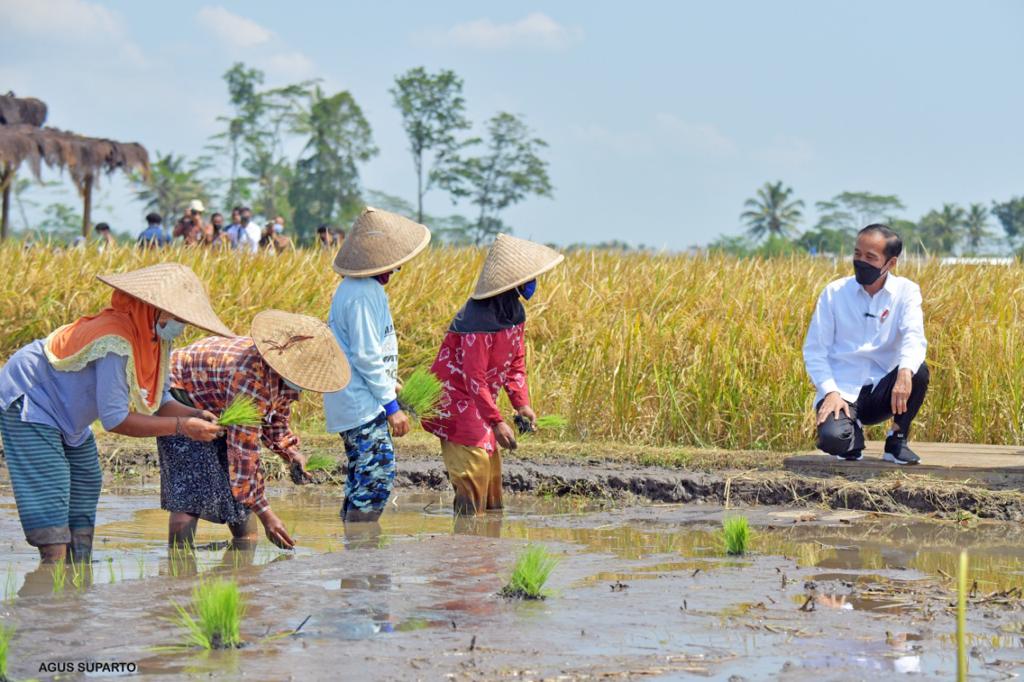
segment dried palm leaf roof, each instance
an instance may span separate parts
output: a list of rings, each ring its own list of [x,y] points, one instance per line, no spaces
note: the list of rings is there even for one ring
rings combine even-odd
[[[37,127],[42,127],[47,117],[47,105],[37,98],[17,98],[12,91],[5,95],[0,95],[0,125],[17,125],[22,124]]]
[[[39,177],[42,164],[67,170],[77,185],[81,186],[88,178],[97,179],[100,173],[110,174],[119,169],[127,171],[138,170],[148,174],[149,160],[147,149],[136,143],[124,143],[102,138],[87,137],[49,127],[42,128],[23,124],[0,126],[0,164],[15,168],[26,162],[34,176]]]

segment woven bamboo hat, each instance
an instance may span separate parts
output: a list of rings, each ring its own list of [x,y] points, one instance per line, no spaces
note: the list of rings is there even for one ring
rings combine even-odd
[[[124,273],[97,275],[98,279],[108,285],[145,302],[187,323],[219,336],[230,337],[236,336],[218,317],[214,311],[201,281],[189,267],[178,263],[163,263]]]
[[[412,259],[426,247],[430,240],[430,232],[427,227],[399,215],[367,206],[357,219],[334,260],[333,269],[340,274],[357,278],[370,277],[390,272]]]
[[[535,242],[499,233],[486,258],[471,299],[485,299],[513,289],[552,269],[564,260],[564,256],[553,249]]]
[[[332,331],[324,322],[309,316],[276,310],[267,310],[258,314],[252,322],[251,335],[260,354],[273,370],[290,382],[308,390],[320,393],[328,393],[341,390],[349,383],[351,372],[349,364]]]

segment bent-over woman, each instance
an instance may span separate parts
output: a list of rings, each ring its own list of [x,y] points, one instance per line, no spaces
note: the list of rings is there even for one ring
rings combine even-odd
[[[258,426],[227,426],[225,437],[209,442],[199,442],[171,434],[157,439],[161,473],[161,507],[169,513],[169,544],[183,546],[193,544],[199,518],[212,523],[227,524],[235,540],[256,540],[255,519],[259,519],[269,540],[281,548],[292,548],[295,543],[267,501],[260,457],[261,443],[290,465],[297,484],[307,476],[299,439],[290,428],[291,407],[304,389],[320,393],[342,390],[348,383],[351,374],[347,360],[327,324],[311,317],[269,309],[254,317],[249,337],[203,339],[172,353],[171,390],[177,399],[190,406],[220,414],[240,395],[253,400],[263,420]]]
[[[526,313],[522,300],[530,300],[536,289],[536,278],[561,262],[565,257],[546,246],[526,240],[499,234],[486,259],[474,292],[452,321],[431,370],[442,382],[444,389],[437,419],[423,422],[424,429],[439,437],[448,477],[455,490],[454,510],[456,514],[475,514],[502,508],[501,456],[497,446],[511,450],[517,446],[514,433],[497,406],[499,391],[504,389],[519,417],[534,425],[537,417],[531,407],[526,375],[524,333]]]
[[[221,432],[213,415],[173,401],[168,389],[169,351],[173,341],[189,323],[215,334],[233,335],[214,313],[199,278],[183,264],[161,264],[126,273],[98,276],[99,280],[114,288],[110,306],[96,315],[83,317],[18,350],[0,371],[0,424],[6,460],[21,523],[28,543],[38,548],[43,562],[56,562],[68,556],[75,562],[89,561],[102,477],[95,440],[89,425],[98,420],[107,431],[127,436],[148,437],[176,434],[186,440],[211,441]]]

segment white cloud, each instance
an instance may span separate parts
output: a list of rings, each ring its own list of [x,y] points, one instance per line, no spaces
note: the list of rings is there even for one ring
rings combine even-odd
[[[272,76],[276,76],[283,79],[304,79],[312,76],[315,68],[311,59],[303,53],[296,51],[291,51],[273,54],[255,61]]]
[[[207,30],[218,39],[236,48],[246,48],[264,44],[270,41],[273,37],[273,32],[252,20],[233,13],[221,6],[204,6],[197,12],[196,19],[200,26]]]
[[[144,66],[146,61],[142,50],[130,37],[121,15],[99,4],[85,0],[0,0],[0,39],[6,46],[19,45],[21,54],[43,54],[56,50],[62,54],[86,52],[94,65],[105,53],[119,62],[135,66]],[[99,55],[95,49],[99,47],[105,48]]]
[[[429,29],[418,32],[414,37],[419,41],[435,47],[456,47],[491,50],[520,49],[564,50],[583,40],[582,28],[564,26],[544,13],[534,12],[519,20],[503,23],[484,18],[457,24],[445,30]]]
[[[11,30],[17,33],[83,38],[92,41],[103,38],[120,37],[123,32],[123,23],[119,15],[101,5],[83,0],[0,0],[0,22],[4,32]]]
[[[673,114],[661,112],[655,115],[655,120],[659,138],[684,149],[713,156],[731,156],[737,153],[737,147],[735,142],[720,131],[715,125],[688,122]]]

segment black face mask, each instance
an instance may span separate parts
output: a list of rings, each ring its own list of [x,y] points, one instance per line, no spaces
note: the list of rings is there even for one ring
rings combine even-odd
[[[868,286],[876,282],[882,276],[883,272],[881,268],[872,265],[866,261],[858,260],[854,260],[853,264],[855,272],[855,278],[858,283],[863,286]]]

